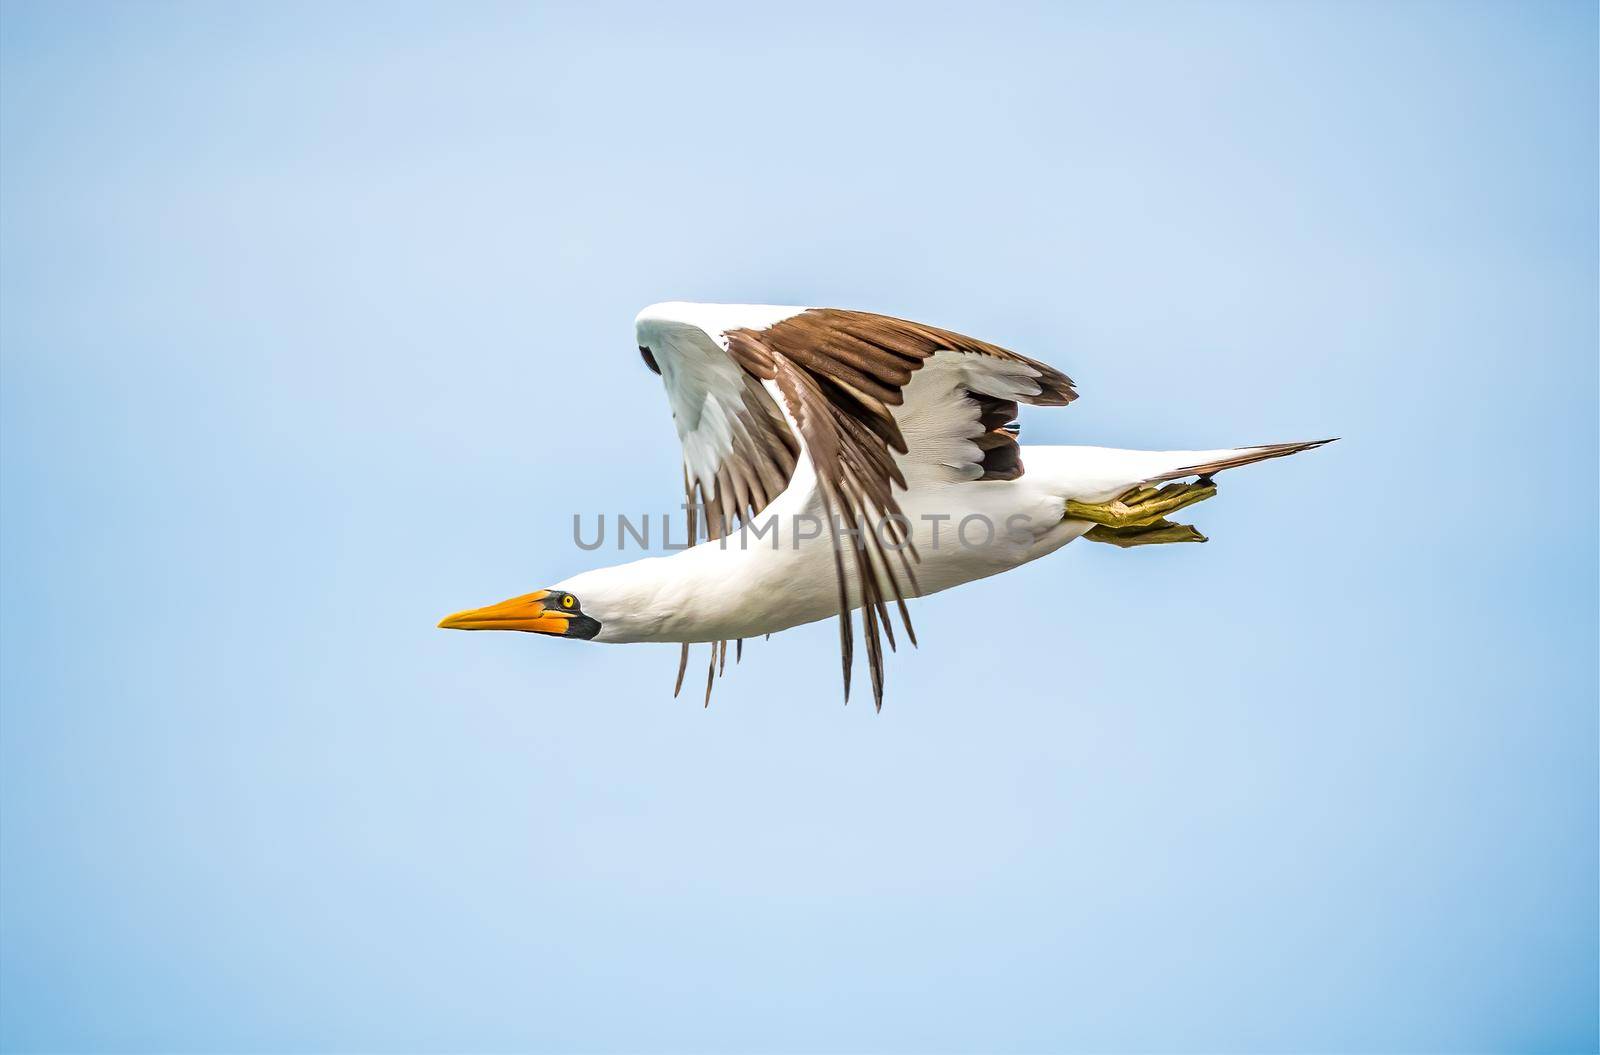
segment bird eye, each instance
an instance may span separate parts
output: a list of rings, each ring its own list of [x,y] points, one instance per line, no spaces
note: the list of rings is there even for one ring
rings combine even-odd
[[[576,605],[576,600],[574,596],[570,594],[566,594],[561,597],[560,604],[565,609],[573,609]]]

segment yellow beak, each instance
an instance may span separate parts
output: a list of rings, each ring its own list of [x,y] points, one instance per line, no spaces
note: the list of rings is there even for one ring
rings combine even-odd
[[[550,596],[550,591],[538,591],[484,607],[455,613],[440,621],[439,628],[466,630],[508,630],[565,635],[571,618],[570,614],[548,609],[543,602]]]

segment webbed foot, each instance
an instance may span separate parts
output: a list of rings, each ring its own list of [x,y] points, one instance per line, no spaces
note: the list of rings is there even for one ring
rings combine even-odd
[[[1109,502],[1089,503],[1072,500],[1066,501],[1066,514],[1069,518],[1089,521],[1099,526],[1111,529],[1125,529],[1157,526],[1169,514],[1214,496],[1218,492],[1215,483],[1207,479],[1196,483],[1172,483],[1162,487],[1136,487]]]
[[[1152,525],[1142,527],[1116,528],[1097,525],[1082,537],[1091,541],[1109,544],[1123,548],[1147,545],[1188,542],[1204,543],[1209,540],[1191,525],[1175,524],[1163,519]]]

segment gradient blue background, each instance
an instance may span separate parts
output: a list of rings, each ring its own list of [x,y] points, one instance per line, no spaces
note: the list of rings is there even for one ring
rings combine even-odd
[[[0,761],[0,1041],[7,1050],[318,1051],[1594,1050],[1597,988],[1596,17],[1593,4],[782,7],[7,4],[0,13],[0,337],[3,341],[4,703]],[[887,706],[841,705],[831,625],[752,645],[709,709],[669,696],[676,651],[436,631],[442,613],[545,585],[599,560],[570,544],[571,513],[658,510],[679,500],[676,446],[662,393],[633,350],[632,314],[671,297],[866,307],[939,323],[1019,348],[1069,370],[1084,396],[1071,410],[1026,412],[1024,440],[1178,448],[1344,435],[1328,450],[1230,475],[1195,517],[1211,544],[1130,551],[1081,544],[1026,570],[919,602],[922,651],[891,658]]]

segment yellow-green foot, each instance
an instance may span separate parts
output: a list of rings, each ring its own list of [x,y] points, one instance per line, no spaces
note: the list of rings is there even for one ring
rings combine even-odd
[[[1098,525],[1082,536],[1091,541],[1104,543],[1124,548],[1147,545],[1188,542],[1207,542],[1207,538],[1191,525],[1177,524],[1161,519],[1155,525],[1129,528],[1114,528]]]
[[[1190,525],[1175,524],[1165,519],[1166,515],[1214,496],[1217,492],[1216,485],[1207,478],[1195,483],[1174,483],[1161,487],[1137,487],[1108,502],[1090,503],[1068,500],[1065,511],[1068,518],[1090,521],[1096,526],[1083,536],[1093,541],[1125,547],[1182,542],[1203,542],[1207,539]]]
[[[1084,520],[1110,528],[1122,528],[1148,526],[1176,511],[1214,496],[1218,490],[1212,481],[1195,483],[1172,483],[1160,488],[1137,487],[1108,502],[1088,503],[1072,500],[1066,502],[1066,514],[1068,518]]]

